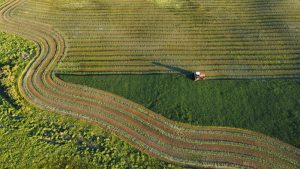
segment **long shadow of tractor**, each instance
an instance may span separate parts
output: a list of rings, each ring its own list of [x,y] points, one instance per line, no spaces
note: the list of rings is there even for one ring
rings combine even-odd
[[[199,71],[191,71],[180,68],[170,65],[163,64],[158,62],[152,62],[154,65],[161,66],[173,71],[184,75],[188,78],[195,81],[202,80],[204,80],[206,77],[207,76],[203,73]]]

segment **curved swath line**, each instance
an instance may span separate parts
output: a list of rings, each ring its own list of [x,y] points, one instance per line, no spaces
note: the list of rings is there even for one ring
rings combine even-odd
[[[25,0],[18,0],[16,1],[11,1],[2,6],[1,11],[1,24],[0,28],[6,31],[15,33],[32,40],[36,42],[39,48],[39,55],[25,70],[20,80],[20,89],[25,98],[33,104],[41,108],[60,113],[66,113],[81,118],[85,118],[96,124],[113,132],[139,149],[159,159],[182,165],[197,167],[210,167],[231,168],[236,167],[259,168],[300,168],[300,150],[297,148],[262,134],[246,130],[232,128],[218,127],[207,127],[195,126],[174,122],[143,107],[131,101],[107,92],[65,82],[55,77],[53,71],[55,66],[64,55],[65,47],[64,40],[62,36],[50,26],[36,23],[20,19],[22,18],[15,19],[10,16],[10,12]]]

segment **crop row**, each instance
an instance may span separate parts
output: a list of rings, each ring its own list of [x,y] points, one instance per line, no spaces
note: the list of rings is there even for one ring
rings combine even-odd
[[[117,46],[117,43],[115,46],[109,45],[111,46],[103,46],[105,45],[99,46],[94,46],[96,47],[91,46],[77,47],[79,46],[73,47],[69,47],[68,52],[92,51],[126,51],[135,49],[136,51],[140,51],[150,52],[148,51],[152,49],[155,51],[159,51],[164,50],[169,51],[171,50],[176,51],[180,51],[184,50],[189,51],[206,51],[211,50],[224,51],[224,53],[226,49],[231,51],[232,52],[244,51],[246,47],[241,45],[237,46],[224,46],[212,45],[210,44],[201,46],[197,44],[185,45],[163,45],[165,44],[159,45],[161,44],[145,45],[147,44],[141,45],[136,44],[134,45],[127,45],[123,42],[123,46]],[[264,45],[259,46],[249,46],[249,48],[253,47],[254,48],[246,51],[285,51],[287,52],[291,50],[295,50],[295,46],[290,45],[292,46],[287,47],[280,45],[270,48],[270,46],[266,45]]]
[[[285,18],[281,15],[279,15],[279,12],[286,13],[288,17],[290,16],[300,18],[297,14],[297,8],[288,7],[284,8],[272,8],[273,10],[277,10],[277,12],[270,12],[270,8],[265,10],[266,11],[261,11],[258,13],[256,7],[252,7],[249,5],[242,11],[240,7],[240,6],[235,7],[226,11],[224,11],[229,8],[224,8],[225,10],[221,11],[221,12],[225,13],[234,12],[235,15],[240,15],[246,17],[246,16],[250,18],[259,17],[261,16],[262,19],[269,17],[275,16],[279,18]],[[65,13],[67,17],[71,17],[74,12],[74,16],[104,16],[104,14],[112,15],[111,10],[111,8],[106,9],[102,9],[98,8],[92,12],[91,13],[92,9],[80,9],[81,13],[76,13],[76,11],[69,10],[67,9],[69,11],[64,10],[54,9],[52,8],[52,10],[48,11],[47,10],[47,14],[50,14],[55,16],[60,14]],[[148,10],[135,10],[135,11],[129,7],[127,8],[129,9],[124,9],[116,8],[119,6],[114,6],[114,15],[121,15],[130,16],[133,18],[139,18],[149,14],[149,13],[154,12],[152,16],[157,16],[161,15],[164,13],[171,15],[173,14],[171,13],[167,13],[165,9],[165,11],[161,10],[160,11],[152,7],[146,9]],[[42,5],[37,3],[39,2],[36,2],[36,7],[31,7],[26,10],[31,11],[46,12],[41,9],[47,9],[51,8],[49,5]],[[208,13],[211,15],[205,15],[204,18],[210,18],[219,16],[220,12],[220,8],[219,10],[213,10],[216,12],[212,12]],[[190,16],[191,13],[189,9],[185,10],[181,10],[180,13],[184,16]],[[193,18],[203,18],[201,17],[196,15],[192,15]],[[134,15],[134,13],[136,13],[138,12],[142,15]],[[27,3],[25,7],[30,6],[30,3]],[[18,12],[22,12],[22,8],[20,8]],[[249,15],[250,12],[254,13],[254,15]],[[97,12],[100,11],[103,13],[94,13]],[[179,16],[174,16],[177,17],[181,17]],[[124,6],[121,7],[124,8]],[[135,6],[130,6],[133,7]],[[228,3],[227,6],[228,7]]]
[[[88,60],[81,62],[80,61],[80,65],[86,66],[90,65],[91,66],[113,66],[111,65],[120,66],[136,66],[141,65],[148,66],[153,65],[153,62],[158,62],[164,64],[177,66],[184,65],[216,65],[247,65],[245,66],[252,65],[277,65],[300,64],[300,59],[296,60],[289,60],[285,59],[281,60],[273,59],[267,59],[263,60],[263,59],[259,60],[259,59],[246,60],[222,59],[200,59],[196,60],[188,59],[183,59],[157,60],[153,60],[149,58],[150,59],[142,60],[144,59],[136,60],[126,60],[128,59],[114,61],[112,60],[96,61],[96,62],[92,60]],[[79,65],[79,64],[72,61],[68,62],[69,61],[65,60],[59,63],[63,66],[68,66]]]
[[[258,28],[262,28],[271,27],[279,29],[281,27],[277,27],[283,22],[290,23],[297,23],[300,19],[300,17],[290,17],[280,18],[274,17],[275,18],[266,17],[265,20],[262,16],[259,21],[257,18],[249,19],[247,15],[244,22],[234,23],[239,21],[241,19],[228,19],[220,20],[224,18],[216,18],[216,17],[204,19],[200,19],[194,18],[196,19],[190,20],[193,18],[172,18],[177,20],[171,20],[155,18],[145,18],[148,16],[142,17],[132,17],[128,18],[120,19],[120,16],[112,16],[108,18],[93,15],[89,16],[77,16],[78,20],[73,18],[63,18],[61,15],[57,14],[59,16],[49,16],[41,14],[41,16],[36,16],[33,14],[27,13],[23,14],[18,12],[16,15],[25,15],[25,19],[33,19],[38,21],[51,23],[56,26],[62,28],[68,28],[76,22],[82,23],[86,25],[93,26],[101,25],[104,26],[113,25],[118,27],[121,24],[125,26],[130,26],[134,27],[141,26],[147,27],[146,23],[147,24],[155,24],[163,22],[168,26],[180,26],[183,28],[188,28],[188,25],[195,24],[192,28],[204,28],[202,29],[208,28],[223,29],[219,26],[223,26],[226,28],[233,28],[237,27],[246,28],[247,25],[251,28],[257,27]],[[102,19],[102,23],[94,23],[99,20]],[[163,14],[156,17],[162,17],[165,15]],[[84,27],[82,24],[77,27]],[[202,24],[206,24],[205,26]],[[281,25],[282,26],[286,25]]]

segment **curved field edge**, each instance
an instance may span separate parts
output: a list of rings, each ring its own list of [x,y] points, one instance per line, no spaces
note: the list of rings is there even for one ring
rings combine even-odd
[[[18,78],[25,67],[36,53],[36,45],[33,43],[16,36],[0,32],[0,120],[0,168],[54,168],[119,168],[132,168],[133,166],[141,168],[178,168],[174,166],[150,157],[129,145],[115,136],[104,131],[100,128],[92,125],[83,120],[78,120],[67,116],[63,116],[47,112],[31,107],[18,92]]]
[[[299,105],[298,101],[299,95],[300,80],[208,80],[195,82],[182,75],[171,74],[165,75],[111,75],[107,76],[95,75],[84,76],[68,75],[58,75],[57,76],[66,82],[78,84],[110,92],[124,97],[140,104],[172,120],[197,125],[227,126],[232,127],[243,128],[260,132],[279,139],[291,144],[299,148],[300,144],[299,140],[300,132],[300,118],[298,109]]]
[[[56,78],[52,73],[52,71],[57,62],[63,54],[64,48],[64,44],[63,37],[49,26],[29,22],[20,18],[17,21],[10,17],[10,11],[14,9],[21,1],[12,1],[4,5],[1,11],[3,24],[1,26],[5,30],[19,34],[26,38],[36,41],[40,46],[39,51],[40,55],[35,61],[28,66],[21,79],[20,86],[25,96],[30,102],[39,107],[61,113],[66,113],[88,119],[115,133],[143,151],[164,160],[183,165],[198,167],[238,167],[261,168],[297,168],[299,165],[299,149],[261,134],[251,131],[231,128],[213,127],[198,127],[171,121],[145,108],[130,101],[103,91],[91,89],[83,86],[65,83]],[[15,29],[22,24],[24,30]]]

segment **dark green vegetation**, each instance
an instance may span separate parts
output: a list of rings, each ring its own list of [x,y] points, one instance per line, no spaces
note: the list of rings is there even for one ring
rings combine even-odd
[[[150,109],[176,121],[186,122],[199,125],[229,126],[249,129],[261,132],[271,136],[276,137],[300,148],[300,80],[255,80],[243,81],[227,80],[215,81],[211,80],[195,82],[181,75],[152,75],[140,76],[136,75],[118,76],[79,76],[61,75],[59,77],[68,82],[80,84],[109,91],[139,103]]]
[[[0,77],[1,81],[0,96],[0,168],[96,168],[173,168],[175,167],[152,158],[131,147],[130,145],[119,139],[115,136],[107,133],[100,129],[96,126],[92,126],[84,121],[68,117],[42,111],[32,107],[21,97],[18,91],[17,82],[18,77],[30,59],[34,56],[36,49],[34,44],[18,37],[0,32]]]

